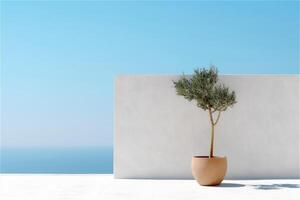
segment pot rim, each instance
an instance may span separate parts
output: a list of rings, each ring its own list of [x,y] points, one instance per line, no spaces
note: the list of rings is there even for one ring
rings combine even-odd
[[[225,156],[216,156],[212,157],[206,156],[194,156],[191,158],[196,159],[227,159],[227,157]]]

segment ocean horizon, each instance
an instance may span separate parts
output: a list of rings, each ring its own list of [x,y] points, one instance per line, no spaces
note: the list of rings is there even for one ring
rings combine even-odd
[[[2,147],[0,154],[0,173],[34,173],[77,174],[109,174],[113,173],[113,146],[107,147],[21,147],[23,148]]]

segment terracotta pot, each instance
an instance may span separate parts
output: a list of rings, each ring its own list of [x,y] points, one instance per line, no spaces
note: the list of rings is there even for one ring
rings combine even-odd
[[[200,185],[206,186],[210,186],[219,185],[223,180],[226,174],[227,166],[227,158],[225,157],[214,157],[210,158],[207,156],[194,156],[192,159],[192,172],[193,176],[197,181]]]

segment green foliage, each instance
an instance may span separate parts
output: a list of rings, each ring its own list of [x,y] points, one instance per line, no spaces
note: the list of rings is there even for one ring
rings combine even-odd
[[[235,91],[230,91],[228,87],[223,84],[218,84],[218,70],[212,66],[208,69],[203,68],[201,69],[195,69],[193,74],[190,78],[184,75],[177,81],[173,81],[178,95],[182,95],[183,96],[190,101],[194,100],[197,102],[197,106],[205,110],[218,111],[225,111],[229,106],[233,106],[236,102]]]

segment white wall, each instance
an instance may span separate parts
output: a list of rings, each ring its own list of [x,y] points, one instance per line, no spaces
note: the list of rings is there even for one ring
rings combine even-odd
[[[115,81],[114,159],[114,174],[116,178],[192,178],[190,167],[191,157],[195,155],[208,155],[209,151],[210,127],[208,113],[195,106],[195,102],[189,102],[181,96],[177,96],[172,81],[179,78],[176,76],[118,76]],[[222,114],[216,129],[215,140],[215,154],[221,156],[225,154],[228,158],[228,168],[227,179],[282,178],[299,178],[299,93],[299,76],[255,75],[227,75],[219,77],[221,81],[236,91],[238,103],[232,108]]]

